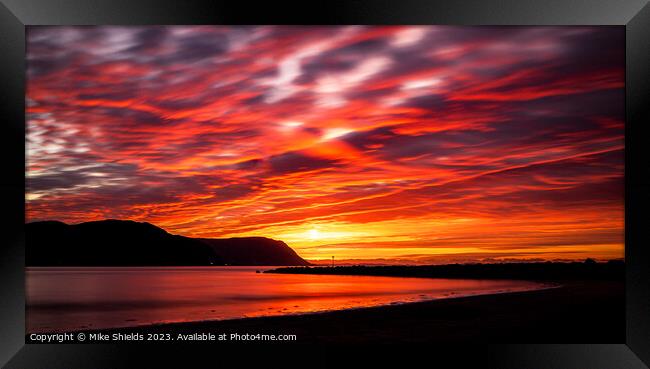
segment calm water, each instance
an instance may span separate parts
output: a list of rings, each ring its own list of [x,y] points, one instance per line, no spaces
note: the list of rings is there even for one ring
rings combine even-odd
[[[530,282],[386,277],[295,275],[254,273],[258,270],[271,269],[256,267],[149,267],[127,268],[27,268],[27,332],[40,332],[122,327],[159,323],[210,320],[317,312],[479,294],[526,290],[540,288],[540,284]]]

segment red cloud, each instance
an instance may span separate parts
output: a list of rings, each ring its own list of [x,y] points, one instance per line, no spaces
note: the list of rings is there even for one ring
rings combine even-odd
[[[28,27],[27,144],[27,219],[32,220],[55,219],[70,222],[107,218],[146,220],[179,234],[213,237],[254,234],[282,238],[307,258],[401,258],[418,261],[471,259],[619,257],[623,256],[624,34],[622,27],[278,27]],[[309,238],[311,229],[319,229],[320,239]]]

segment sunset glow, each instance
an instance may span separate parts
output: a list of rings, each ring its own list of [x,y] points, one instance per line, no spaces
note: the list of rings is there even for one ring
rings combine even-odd
[[[72,223],[110,218],[147,221],[175,234],[197,237],[263,236],[285,241],[302,257],[311,260],[388,260],[407,263],[438,263],[464,261],[615,259],[624,256],[624,27],[456,27],[448,26],[380,27],[340,26],[332,27],[214,26],[170,27],[29,27],[27,34],[27,221],[56,220]]]

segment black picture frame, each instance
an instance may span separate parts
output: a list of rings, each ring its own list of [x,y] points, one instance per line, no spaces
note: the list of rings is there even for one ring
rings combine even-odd
[[[432,365],[446,360],[457,366],[478,361],[482,367],[515,368],[642,368],[650,366],[650,238],[645,225],[645,215],[650,206],[650,168],[646,159],[650,150],[648,139],[650,81],[650,6],[646,0],[617,1],[613,0],[494,0],[434,1],[403,0],[397,1],[313,1],[294,4],[276,2],[222,1],[120,0],[0,0],[0,32],[1,78],[0,105],[3,129],[0,138],[0,148],[3,154],[3,172],[0,176],[0,201],[4,217],[2,233],[5,241],[0,248],[0,363],[9,368],[72,368],[76,367],[109,368],[142,366],[155,368],[154,360],[166,366],[189,367],[188,358],[214,364],[221,363],[233,353],[216,345],[197,344],[189,346],[162,344],[157,346],[120,344],[68,345],[47,345],[25,344],[24,256],[25,124],[25,25],[158,24],[444,24],[467,25],[624,25],[626,30],[625,226],[626,286],[626,343],[596,344],[560,344],[563,337],[558,337],[559,344],[514,344],[453,347],[410,347],[414,352],[398,361],[403,365],[411,359],[431,360]],[[331,347],[261,346],[251,344],[243,347],[249,354],[238,358],[241,365],[259,360],[271,367],[270,361],[287,353],[308,352],[314,360],[303,365],[330,366],[339,365],[343,355]],[[371,348],[370,355],[386,364],[391,350]],[[363,366],[370,365],[366,357]]]

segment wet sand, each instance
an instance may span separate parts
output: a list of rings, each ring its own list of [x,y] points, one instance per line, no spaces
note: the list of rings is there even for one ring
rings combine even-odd
[[[100,331],[104,333],[169,333],[173,335],[198,333],[231,334],[294,334],[298,337],[295,343],[391,343],[470,342],[511,343],[624,343],[625,325],[624,283],[617,281],[554,281],[561,285],[556,288],[531,291],[455,298],[314,314],[168,324]]]

